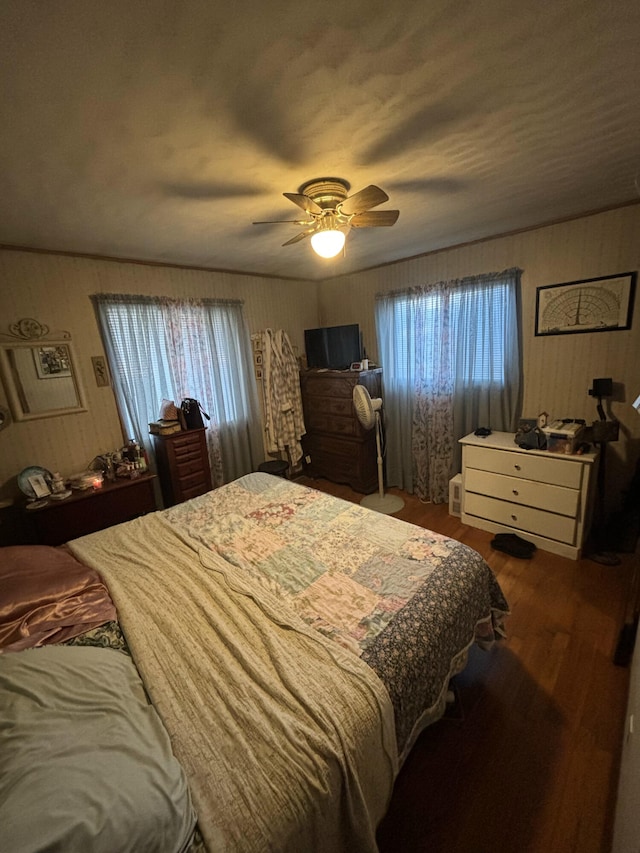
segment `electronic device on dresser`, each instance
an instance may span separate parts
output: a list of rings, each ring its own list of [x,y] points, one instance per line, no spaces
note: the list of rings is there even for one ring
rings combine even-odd
[[[352,363],[361,361],[362,355],[362,346],[360,329],[358,324],[345,325],[310,329],[305,329],[305,349],[308,368],[313,368],[339,370],[349,369]]]

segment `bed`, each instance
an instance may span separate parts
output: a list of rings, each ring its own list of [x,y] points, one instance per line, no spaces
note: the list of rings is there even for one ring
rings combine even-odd
[[[15,851],[39,849],[28,836],[47,826],[55,760],[64,762],[57,778],[65,778],[67,753],[33,764],[33,736],[57,713],[63,730],[46,741],[65,744],[64,726],[79,726],[74,711],[87,706],[103,721],[125,696],[118,730],[129,727],[127,746],[105,742],[96,754],[91,726],[70,778],[75,790],[60,784],[55,794],[73,805],[73,828],[66,827],[65,850],[193,850],[204,846],[211,851],[376,851],[375,830],[387,808],[397,772],[420,732],[443,714],[450,679],[463,668],[472,643],[488,647],[503,634],[508,605],[492,572],[480,555],[457,541],[268,474],[256,473],[169,509],[71,541],[61,549],[5,548],[0,605],[0,687],[3,691],[0,748],[17,743],[0,783],[0,833],[16,833],[5,846]],[[163,795],[138,807],[129,789],[116,797],[117,780],[149,760],[149,787]],[[115,781],[87,794],[88,762],[101,767],[121,752],[129,763],[113,770]],[[27,699],[36,710],[36,723],[21,727]],[[111,796],[108,822],[96,803]],[[28,790],[44,791],[36,807]],[[19,785],[27,762],[30,784]],[[74,800],[79,786],[90,804]],[[118,697],[99,693],[116,684]],[[53,697],[36,693],[44,681]],[[84,694],[89,682],[97,694]]]

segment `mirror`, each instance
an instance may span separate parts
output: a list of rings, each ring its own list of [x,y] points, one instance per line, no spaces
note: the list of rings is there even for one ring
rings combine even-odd
[[[86,411],[83,392],[76,369],[73,349],[70,339],[50,339],[45,337],[35,340],[22,341],[18,340],[0,344],[0,367],[8,399],[15,421],[21,421]]]

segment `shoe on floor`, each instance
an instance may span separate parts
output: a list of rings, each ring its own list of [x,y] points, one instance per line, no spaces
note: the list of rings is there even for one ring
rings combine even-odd
[[[497,533],[494,539],[499,542],[505,543],[509,542],[523,548],[528,548],[532,553],[536,551],[537,547],[535,544],[528,541],[513,533]]]
[[[524,541],[518,542],[509,540],[494,538],[490,544],[495,549],[521,559],[531,559],[534,552],[531,550],[530,543]]]

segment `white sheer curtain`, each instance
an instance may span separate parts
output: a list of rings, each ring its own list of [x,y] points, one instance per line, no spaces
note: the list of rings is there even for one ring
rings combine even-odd
[[[118,406],[126,435],[135,438],[154,457],[147,424],[158,419],[162,398],[171,399],[178,405],[186,397],[197,398],[211,418],[206,435],[214,485],[219,485],[256,469],[263,456],[261,423],[258,397],[254,379],[251,340],[240,301],[203,299],[183,300],[116,294],[96,294],[93,298],[113,379]]]
[[[494,273],[378,295],[376,299],[376,321],[379,356],[383,367],[384,407],[387,436],[386,472],[388,484],[397,486],[437,503],[448,500],[448,480],[460,469],[461,451],[458,440],[481,425],[496,430],[515,431],[519,413],[521,376],[519,301],[520,269]]]

